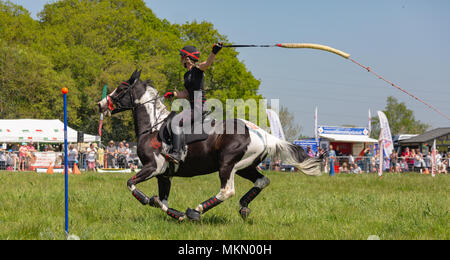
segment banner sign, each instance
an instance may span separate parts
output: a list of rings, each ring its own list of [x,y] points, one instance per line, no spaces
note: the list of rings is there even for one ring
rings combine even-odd
[[[306,153],[308,145],[311,148],[316,155],[318,148],[318,141],[317,143],[315,139],[307,139],[303,140],[300,140],[294,141],[294,144],[298,146],[301,146],[305,151]],[[320,143],[320,138],[319,141]]]
[[[35,161],[31,163],[32,168],[48,168],[50,165],[55,166],[56,158],[56,153],[54,152],[36,152],[32,154],[35,156]]]
[[[333,134],[352,135],[361,135],[368,136],[369,132],[370,131],[366,128],[362,128],[342,127],[322,126],[319,126],[318,131],[319,134]]]

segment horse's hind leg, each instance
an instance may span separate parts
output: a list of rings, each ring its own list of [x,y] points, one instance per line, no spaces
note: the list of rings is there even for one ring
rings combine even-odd
[[[252,200],[253,201],[259,194],[262,190],[270,184],[270,179],[258,172],[257,168],[250,167],[237,172],[236,174],[240,176],[253,182],[254,186],[240,199],[240,209],[239,213],[244,220],[248,217],[250,213],[250,208],[249,210],[248,206]]]
[[[231,197],[235,195],[234,182],[234,175],[236,171],[234,169],[234,165],[230,165],[232,166],[228,166],[222,167],[219,171],[219,175],[221,183],[221,188],[219,193],[215,196],[201,203],[193,210],[188,208],[185,214],[192,220],[200,220],[200,215],[205,213]]]

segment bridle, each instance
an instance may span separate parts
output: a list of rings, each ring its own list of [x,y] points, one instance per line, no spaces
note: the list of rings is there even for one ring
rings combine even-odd
[[[133,105],[135,100],[135,99],[131,90],[134,88],[137,81],[136,81],[131,85],[126,82],[122,82],[122,83],[119,87],[123,85],[128,86],[128,88],[119,95],[116,97],[111,97],[111,95],[107,95],[107,102],[108,108],[111,112],[111,114],[114,114],[122,112],[128,110],[133,110],[138,107]],[[129,94],[130,98],[130,102],[132,103],[132,106],[128,107],[122,106],[119,101],[127,94]],[[113,107],[117,104],[117,108]]]
[[[111,112],[112,115],[118,113],[129,110],[135,111],[139,107],[148,103],[153,103],[154,107],[153,111],[156,122],[151,128],[146,130],[139,134],[139,135],[143,134],[147,132],[154,132],[155,127],[163,123],[165,119],[160,120],[161,114],[157,116],[156,113],[156,103],[159,99],[163,99],[165,97],[158,95],[154,98],[142,103],[135,104],[135,97],[132,90],[133,90],[139,80],[135,80],[133,84],[130,84],[126,82],[122,82],[121,86],[124,85],[129,87],[121,93],[116,97],[111,97],[111,95],[107,95],[107,102],[108,108]],[[119,101],[128,94],[130,98],[131,106],[122,106]],[[115,103],[117,106],[117,108],[114,107]]]

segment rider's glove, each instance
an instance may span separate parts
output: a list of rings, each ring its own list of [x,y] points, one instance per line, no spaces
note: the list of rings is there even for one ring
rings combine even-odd
[[[223,47],[223,43],[218,43],[214,44],[212,51],[212,53],[216,55],[222,48]]]
[[[167,99],[174,97],[174,92],[167,92],[166,94],[165,92],[164,98]]]

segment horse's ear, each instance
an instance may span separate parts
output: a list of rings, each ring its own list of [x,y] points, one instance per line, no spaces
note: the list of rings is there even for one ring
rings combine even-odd
[[[136,76],[136,80],[139,80],[142,72],[142,70],[141,70],[137,72]]]
[[[129,84],[133,84],[136,79],[136,76],[138,72],[137,68],[133,73],[128,81]]]

